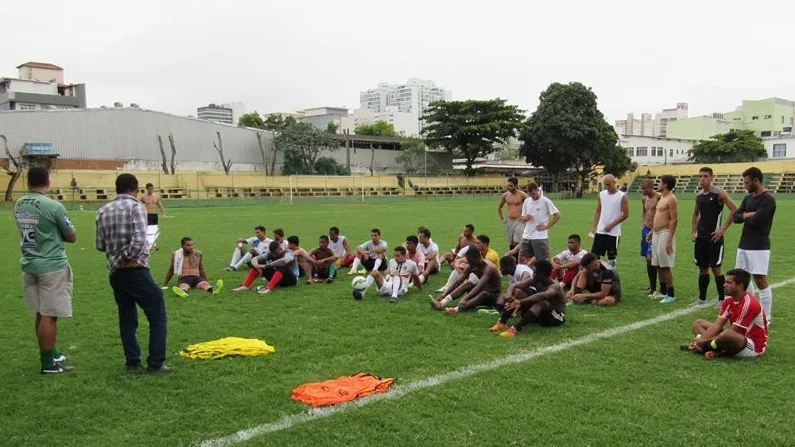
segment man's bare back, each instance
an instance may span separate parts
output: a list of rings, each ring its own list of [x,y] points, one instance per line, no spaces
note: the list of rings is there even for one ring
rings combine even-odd
[[[644,225],[648,228],[652,228],[653,223],[656,212],[656,208],[659,201],[662,196],[660,193],[655,192],[653,196],[649,197],[645,195],[642,197],[644,210]]]
[[[667,230],[669,229],[671,218],[671,209],[677,207],[677,199],[672,193],[661,197],[657,203],[653,219],[653,224],[652,229],[656,232]]]
[[[528,196],[523,191],[515,190],[513,191],[508,191],[503,194],[502,199],[507,206],[508,210],[507,219],[518,219],[521,217],[522,207],[524,201]]]

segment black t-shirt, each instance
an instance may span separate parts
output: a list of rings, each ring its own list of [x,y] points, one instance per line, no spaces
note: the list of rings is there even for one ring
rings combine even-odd
[[[696,203],[698,208],[699,216],[697,227],[697,238],[712,238],[712,233],[721,228],[722,214],[724,206],[720,199],[721,188],[713,186],[709,191],[700,190],[696,197]]]
[[[600,263],[600,269],[596,272],[590,272],[591,277],[588,286],[590,293],[598,293],[601,289],[602,285],[611,285],[611,294],[615,295],[619,293],[620,289],[620,281],[618,273],[615,270]]]
[[[776,204],[775,199],[770,192],[766,191],[764,193],[756,195],[750,194],[745,197],[740,205],[734,215],[734,222],[739,223],[744,222],[743,228],[739,243],[739,249],[748,250],[770,250],[770,239],[769,237],[776,208]],[[753,217],[744,221],[742,215],[746,212],[756,212]]]

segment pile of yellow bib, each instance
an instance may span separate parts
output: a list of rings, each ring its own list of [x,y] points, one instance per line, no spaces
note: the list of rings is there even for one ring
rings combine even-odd
[[[181,357],[196,359],[217,359],[227,357],[251,357],[275,353],[275,347],[269,345],[262,340],[241,338],[237,337],[228,337],[217,340],[194,344],[189,346],[180,352]]]

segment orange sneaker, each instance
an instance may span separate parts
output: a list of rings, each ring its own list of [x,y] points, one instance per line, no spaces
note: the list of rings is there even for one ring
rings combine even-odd
[[[507,325],[499,321],[496,324],[489,328],[489,332],[499,332],[505,330],[507,327]]]
[[[518,332],[515,327],[510,327],[509,329],[501,333],[500,332],[500,337],[506,338],[510,338],[515,337],[518,333]]]

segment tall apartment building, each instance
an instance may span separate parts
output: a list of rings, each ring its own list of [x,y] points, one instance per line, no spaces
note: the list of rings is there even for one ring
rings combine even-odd
[[[433,102],[440,100],[452,100],[452,91],[436,86],[435,81],[412,78],[403,84],[379,83],[376,88],[367,90],[360,93],[360,108],[369,109],[375,112],[387,113],[390,106],[393,111],[412,114],[417,123],[417,127],[420,132],[423,126],[421,118],[429,105]]]
[[[197,108],[197,118],[215,122],[228,124],[237,125],[241,116],[245,113],[245,107],[243,103],[239,102],[229,102],[231,103],[217,104],[210,104],[207,106]]]
[[[85,84],[69,84],[64,81],[64,69],[54,64],[38,62],[28,62],[17,67],[18,71],[18,77],[0,77],[0,110],[72,109],[87,107]]]
[[[649,113],[642,113],[640,119],[636,119],[632,113],[629,113],[626,120],[619,120],[615,121],[615,129],[619,135],[645,136],[652,137],[666,137],[669,123],[681,120],[687,119],[688,115],[688,103],[677,103],[676,108],[664,109],[653,116]]]

